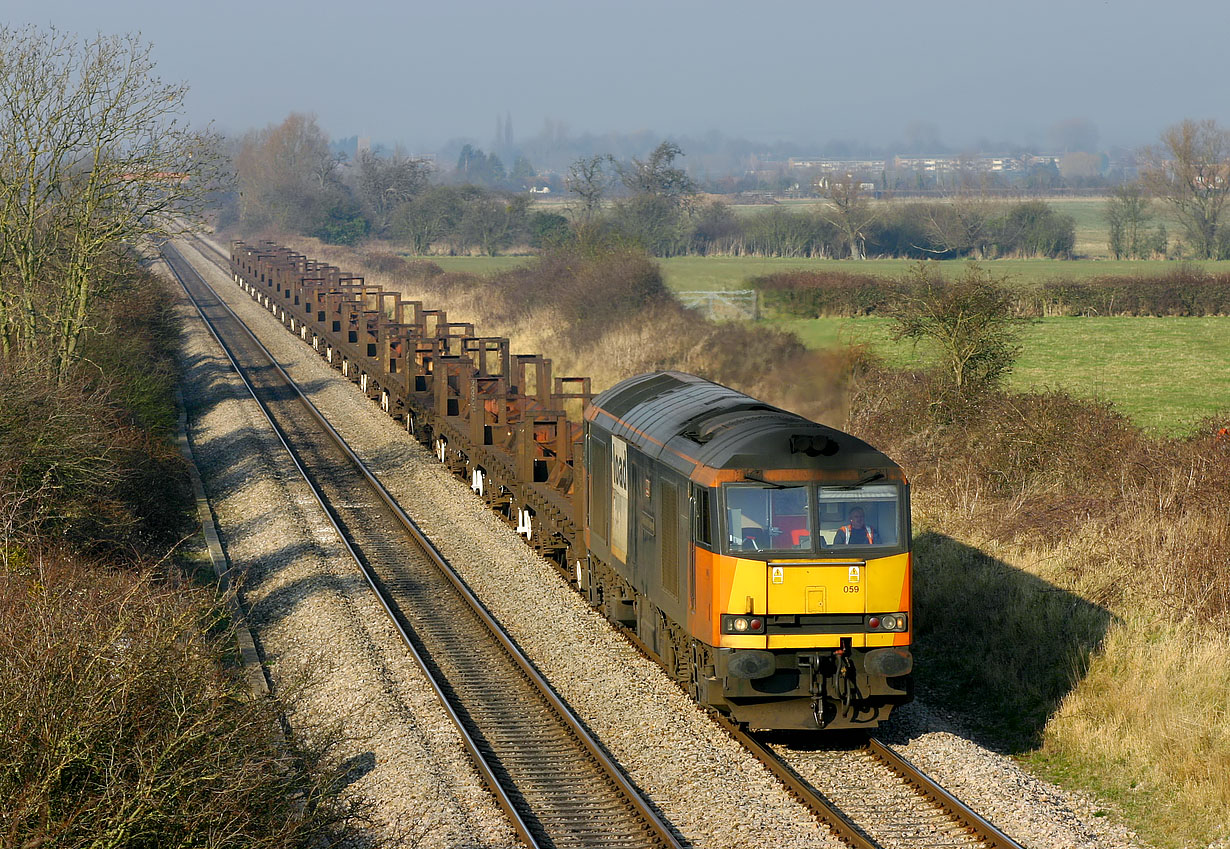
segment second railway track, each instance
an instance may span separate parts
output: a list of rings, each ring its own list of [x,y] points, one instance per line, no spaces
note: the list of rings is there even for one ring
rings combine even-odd
[[[265,410],[394,623],[423,666],[482,773],[521,836],[530,846],[671,847],[680,845],[670,829],[618,769],[446,563],[250,333],[177,250],[168,246],[163,254]]]

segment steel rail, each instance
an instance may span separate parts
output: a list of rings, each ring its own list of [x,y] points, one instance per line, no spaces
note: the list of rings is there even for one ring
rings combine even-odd
[[[218,297],[218,305],[230,314],[268,361],[321,430],[344,455],[457,592],[560,719],[647,826],[658,846],[681,847],[670,829],[588,731],[566,703],[557,694],[434,545],[299,388],[242,320]],[[531,846],[541,846],[517,808],[514,798],[517,794],[501,782],[442,685],[431,672],[430,665],[416,647],[393,602],[353,545],[330,504],[308,474],[274,417],[256,391],[228,345],[213,326],[177,265],[182,265],[212,293],[212,288],[173,245],[162,247],[168,264],[209,330],[256,401],[363,576],[404,643],[428,679],[436,695],[461,734],[467,751],[521,838]],[[205,243],[213,253],[218,250]]]
[[[1025,849],[1021,845],[947,791],[926,774],[890,747],[870,737],[864,750],[901,778],[920,795],[940,809],[972,838],[990,849]],[[810,808],[844,840],[857,849],[879,849],[880,845],[852,819],[839,809],[837,805],[803,778],[779,755],[749,732],[726,719],[718,719],[733,737],[759,760],[799,799]]]
[[[868,740],[868,751],[946,812],[980,840],[994,849],[1025,849],[1021,845],[947,791],[921,770],[894,749],[874,738]]]
[[[745,748],[763,765],[801,802],[805,805],[840,838],[856,849],[881,849],[878,845],[850,818],[831,801],[802,778],[775,752],[738,724],[719,714],[715,714],[714,718],[737,742]]]

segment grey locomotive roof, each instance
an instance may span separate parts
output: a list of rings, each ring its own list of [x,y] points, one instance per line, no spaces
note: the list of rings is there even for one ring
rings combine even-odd
[[[894,468],[896,463],[858,438],[762,402],[724,386],[685,373],[670,371],[631,377],[595,397],[586,415],[591,423],[626,440],[647,455],[687,475],[699,464],[714,468],[743,469],[777,469]]]

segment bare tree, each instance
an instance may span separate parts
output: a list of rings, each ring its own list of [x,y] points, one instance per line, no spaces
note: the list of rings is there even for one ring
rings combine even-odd
[[[946,198],[942,203],[928,204],[924,207],[927,233],[930,240],[936,247],[913,246],[928,253],[966,255],[984,258],[989,254],[996,235],[995,225],[999,209],[995,203],[978,192],[961,192]]]
[[[1110,251],[1116,260],[1124,258],[1133,259],[1145,258],[1153,251],[1155,241],[1149,227],[1153,213],[1151,208],[1152,202],[1137,183],[1117,187],[1105,206],[1105,216],[1108,226],[1108,244]]]
[[[866,229],[878,215],[870,206],[861,194],[859,181],[850,173],[839,178],[827,180],[822,188],[823,194],[833,206],[821,210],[820,215],[841,231],[849,249],[850,258],[860,260],[865,258]]]
[[[397,207],[391,215],[390,232],[396,238],[408,242],[416,254],[423,255],[428,253],[433,243],[441,239],[458,226],[464,211],[467,198],[463,189],[452,186],[432,186],[417,195],[411,200]]]
[[[1148,147],[1142,153],[1141,182],[1148,191],[1169,205],[1182,226],[1189,245],[1198,258],[1211,258],[1217,254],[1219,232],[1230,192],[1230,133],[1212,120],[1185,120],[1163,131],[1160,145]]]
[[[302,231],[310,230],[325,208],[336,198],[340,185],[336,174],[340,159],[329,148],[328,140],[314,116],[292,112],[282,122],[245,135],[235,159],[235,166],[240,192],[240,217],[249,228],[273,224]]]
[[[220,170],[216,139],[210,132],[193,130],[183,123],[184,84],[164,84],[155,74],[149,46],[136,36],[101,36],[84,41],[52,31],[0,28],[0,345],[5,355],[43,353],[51,372],[62,380],[78,357],[82,336],[90,330],[95,301],[107,295],[108,265],[117,245],[179,232],[195,221]]]
[[[614,179],[612,170],[615,160],[608,154],[598,154],[578,159],[572,163],[565,181],[568,191],[578,197],[575,214],[578,221],[583,227],[588,225],[601,208],[603,200],[611,187]]]
[[[459,224],[460,236],[464,244],[476,246],[486,255],[494,256],[500,249],[507,246],[516,233],[524,224],[529,203],[528,197],[524,195],[501,196],[492,194],[475,198],[465,205]]]
[[[359,197],[369,213],[373,226],[377,232],[384,232],[388,228],[392,211],[415,196],[426,187],[431,166],[426,160],[410,158],[398,152],[389,157],[382,157],[366,152],[359,157],[358,191]]]

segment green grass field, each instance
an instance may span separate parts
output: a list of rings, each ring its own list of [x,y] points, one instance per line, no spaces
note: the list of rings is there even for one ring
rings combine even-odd
[[[534,259],[529,256],[440,256],[430,255],[421,257],[406,256],[410,260],[419,259],[436,263],[447,272],[458,272],[482,275],[494,274],[524,265]]]
[[[1171,435],[1190,432],[1203,417],[1230,411],[1230,371],[1225,366],[1230,360],[1230,318],[1138,318],[1132,317],[1098,318],[1067,317],[1045,319],[1026,328],[1022,336],[1022,352],[1009,382],[1014,389],[1060,389],[1078,396],[1105,399],[1146,429]],[[809,346],[818,347],[863,341],[892,363],[904,366],[926,363],[925,349],[890,339],[891,321],[879,317],[776,321],[774,325],[797,333]]]

